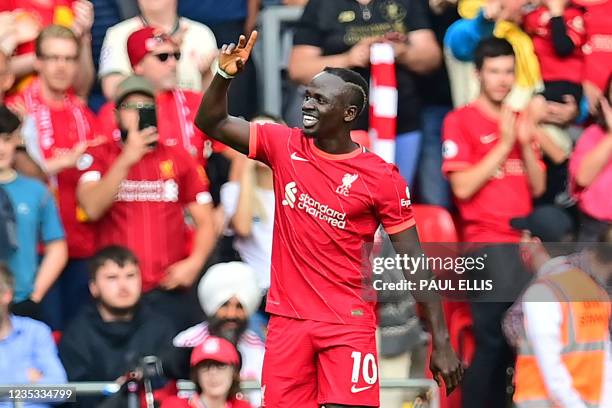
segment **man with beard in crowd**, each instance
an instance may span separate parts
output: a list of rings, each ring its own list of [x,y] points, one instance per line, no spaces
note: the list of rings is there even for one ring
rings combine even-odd
[[[218,263],[208,269],[198,286],[198,296],[202,307],[208,319],[180,333],[174,338],[173,343],[176,348],[172,357],[164,359],[164,372],[172,378],[189,378],[189,357],[192,348],[200,345],[210,336],[223,337],[233,343],[241,354],[242,360],[240,375],[241,380],[255,380],[260,382],[265,348],[264,344],[256,334],[247,328],[249,317],[256,312],[261,300],[261,293],[257,283],[255,271],[243,262]],[[248,396],[252,403],[259,407],[259,392]]]
[[[96,305],[87,305],[64,332],[59,348],[60,356],[70,381],[117,381],[121,383],[125,381],[123,377],[129,370],[133,370],[143,356],[158,355],[170,347],[172,338],[176,331],[168,320],[156,313],[141,302],[142,284],[139,262],[135,255],[126,248],[118,246],[109,246],[98,251],[91,259],[89,288]],[[96,406],[101,398],[93,397],[88,399],[79,398],[80,406]],[[116,401],[119,407],[122,401]]]

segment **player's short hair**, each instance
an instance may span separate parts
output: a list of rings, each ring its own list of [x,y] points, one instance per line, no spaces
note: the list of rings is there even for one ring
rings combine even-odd
[[[21,126],[21,122],[17,115],[16,115],[4,105],[0,103],[0,134],[11,134]]]
[[[350,103],[358,107],[360,115],[367,105],[368,85],[367,81],[358,73],[350,69],[344,68],[325,67],[323,71],[340,78],[349,85],[349,89],[351,89],[351,96]]]
[[[4,293],[5,291],[14,289],[14,277],[12,273],[7,264],[0,262],[0,293]]]
[[[80,42],[78,38],[74,32],[70,29],[66,27],[57,24],[53,24],[44,28],[40,33],[36,39],[35,44],[35,53],[38,58],[44,56],[43,44],[44,40],[51,38],[66,39],[73,41],[77,47],[77,54],[80,54]]]
[[[95,280],[98,271],[106,262],[110,261],[116,264],[120,267],[123,267],[128,264],[140,265],[138,259],[132,251],[125,247],[116,245],[112,245],[101,249],[93,255],[89,264],[90,280]]]
[[[515,54],[511,44],[507,40],[495,37],[488,37],[479,42],[474,52],[474,62],[477,70],[481,69],[486,58],[494,58],[502,56],[510,56],[515,57]]]

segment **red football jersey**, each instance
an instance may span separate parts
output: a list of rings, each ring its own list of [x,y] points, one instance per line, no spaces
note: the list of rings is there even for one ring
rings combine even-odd
[[[586,40],[586,35],[582,10],[572,6],[567,7],[563,15],[567,34],[576,47],[573,53],[566,57],[561,57],[556,54],[552,41],[551,16],[547,7],[542,6],[525,16],[524,29],[532,38],[535,52],[539,60],[543,81],[567,81],[581,84],[583,77],[583,61],[584,57],[581,48]]]
[[[98,223],[97,248],[113,244],[126,246],[134,251],[140,262],[144,291],[156,288],[169,266],[189,255],[184,242],[187,232],[183,211],[186,205],[195,202],[205,204],[211,201],[206,177],[203,169],[187,154],[181,149],[160,144],[153,151],[147,154],[135,165],[131,168],[127,177],[121,184],[113,205]],[[110,167],[121,152],[120,144],[113,141],[91,149],[87,152],[92,157],[91,164],[81,176],[81,181],[98,181]]]
[[[194,121],[202,97],[201,93],[177,89],[176,90],[160,92],[156,96],[156,106],[160,141],[170,146],[181,146],[204,167],[211,152],[219,152],[224,150],[226,146],[209,138],[194,125]],[[98,116],[103,132],[109,139],[120,140],[120,134],[116,123],[114,111],[115,107],[113,102],[107,102],[100,110]]]
[[[576,0],[575,3],[585,7],[586,11],[584,15],[585,25],[588,39],[583,48],[585,59],[584,79],[589,81],[596,85],[603,90],[607,83],[608,78],[612,73],[612,25],[609,18],[612,14],[612,1],[608,0]]]
[[[53,157],[60,152],[67,149],[71,149],[78,143],[94,139],[99,135],[96,117],[78,98],[71,94],[67,95],[66,103],[61,106],[48,105],[49,117],[39,117],[34,107],[30,104],[26,94],[14,96],[11,100],[23,103],[36,124],[37,130],[37,141],[28,147],[37,150],[32,153],[35,157],[46,160]],[[92,224],[86,222],[85,214],[77,207],[76,188],[81,172],[76,168],[71,168],[49,177],[51,189],[56,197],[62,222],[66,232],[70,258],[85,258],[93,255],[95,249],[94,244],[94,238],[95,230]],[[78,160],[77,167],[81,165],[84,161]],[[67,103],[69,99],[73,106]],[[79,111],[75,114],[76,106]]]
[[[376,231],[381,222],[388,234],[395,234],[415,225],[408,189],[397,168],[362,147],[348,154],[331,155],[317,148],[311,138],[306,137],[300,129],[271,124],[259,125],[251,123],[249,156],[270,165],[274,175],[274,188],[276,200],[271,267],[271,284],[267,300],[267,312],[293,318],[342,324],[375,325],[374,303],[364,298],[363,253],[364,245],[372,242]]]
[[[518,242],[520,238],[520,231],[514,230],[509,223],[510,219],[528,215],[532,209],[532,197],[518,142],[505,162],[491,179],[473,196],[467,200],[455,200],[462,220],[463,239],[468,242]],[[498,121],[484,114],[473,103],[453,111],[446,116],[443,128],[443,172],[447,174],[456,171],[461,171],[479,162],[496,144],[499,139],[498,130]]]

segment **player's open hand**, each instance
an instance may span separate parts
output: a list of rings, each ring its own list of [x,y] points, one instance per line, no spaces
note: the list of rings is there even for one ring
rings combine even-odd
[[[430,363],[430,369],[437,384],[441,387],[440,378],[443,380],[446,387],[446,394],[448,395],[459,385],[462,380],[464,372],[463,366],[448,341],[443,344],[433,347]]]
[[[248,42],[244,35],[241,35],[238,42],[238,46],[233,43],[228,45],[224,44],[221,49],[219,57],[219,69],[232,76],[236,75],[244,69],[244,67],[250,56],[257,39],[258,33],[257,31],[253,31],[250,35]]]

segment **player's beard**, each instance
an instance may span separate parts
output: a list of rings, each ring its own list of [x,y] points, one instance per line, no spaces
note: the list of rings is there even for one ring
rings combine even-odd
[[[221,319],[215,315],[208,318],[208,325],[209,333],[214,336],[221,337],[226,339],[235,345],[237,344],[240,338],[247,328],[248,320],[232,319]],[[236,323],[236,326],[232,328],[225,328],[224,325],[231,322]]]

